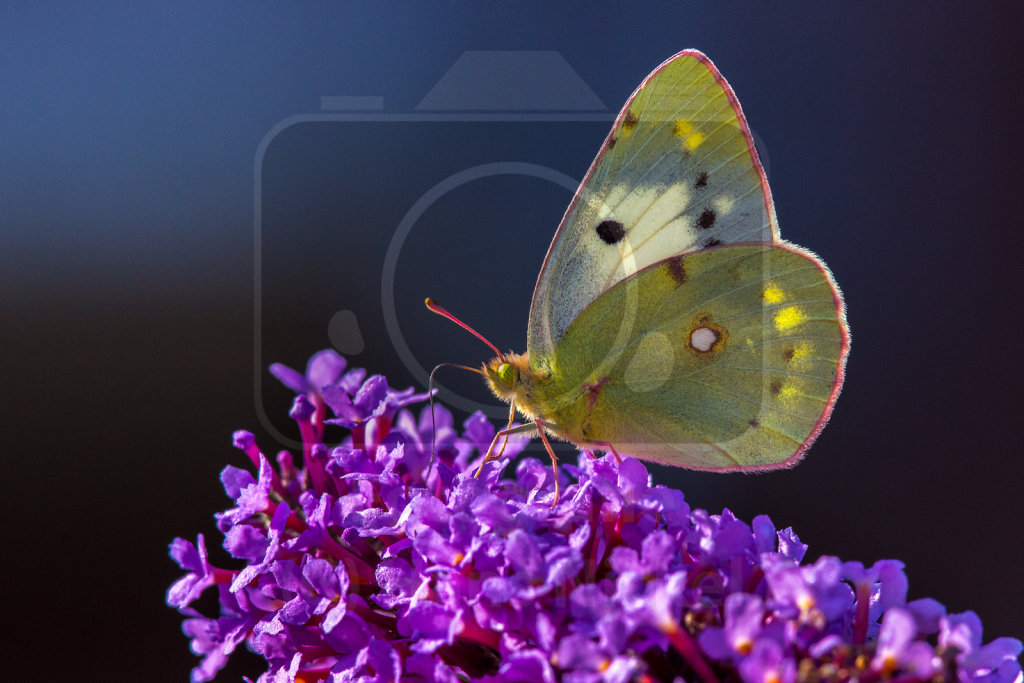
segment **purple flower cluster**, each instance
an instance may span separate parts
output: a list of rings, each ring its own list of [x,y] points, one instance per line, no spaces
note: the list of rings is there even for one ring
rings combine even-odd
[[[210,681],[242,642],[269,664],[259,682],[494,681],[528,682],[725,681],[948,681],[1021,682],[1020,641],[1006,637],[983,644],[980,619],[973,612],[950,614],[934,599],[906,601],[907,581],[900,561],[881,561],[870,567],[829,557],[801,565],[806,548],[791,529],[777,530],[765,515],[748,524],[725,509],[719,516],[688,507],[679,491],[654,485],[640,461],[581,453],[576,466],[561,465],[562,495],[553,508],[554,476],[547,463],[523,458],[511,479],[501,477],[503,466],[522,449],[522,441],[510,442],[501,461],[486,465],[480,478],[473,477],[495,430],[481,414],[470,417],[459,434],[444,408],[435,408],[435,426],[425,408],[417,419],[403,407],[426,396],[391,389],[384,378],[351,369],[339,355],[325,350],[312,358],[305,374],[276,365],[271,372],[298,394],[291,411],[304,441],[301,466],[284,450],[272,465],[248,431],[235,433],[235,445],[247,454],[258,473],[229,465],[220,477],[235,506],[216,516],[225,549],[244,566],[234,570],[211,565],[202,534],[195,544],[180,538],[171,543],[170,555],[187,573],[168,591],[167,602],[185,616],[183,628],[201,662],[192,672],[192,681]],[[220,614],[210,618],[190,606],[207,589],[218,591]],[[325,423],[349,430],[339,446],[324,444]],[[432,437],[438,457],[428,473]]]

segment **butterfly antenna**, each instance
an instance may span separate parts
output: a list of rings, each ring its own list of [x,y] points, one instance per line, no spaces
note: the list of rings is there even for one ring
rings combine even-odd
[[[424,483],[428,480],[431,473],[436,451],[436,424],[434,408],[434,398],[435,394],[434,385],[434,376],[438,369],[445,367],[453,367],[469,371],[478,374],[483,375],[482,371],[478,369],[458,364],[450,363],[443,363],[434,367],[429,375],[428,384],[428,391],[431,421],[431,454],[427,469],[424,475]],[[439,499],[441,495],[441,481],[439,476],[438,483],[438,489],[436,493]]]
[[[499,351],[496,347],[478,332],[445,309],[436,303],[433,299],[429,297],[425,299],[425,306],[432,312],[442,316],[453,322],[469,332],[485,343],[498,357],[504,358],[504,354]]]

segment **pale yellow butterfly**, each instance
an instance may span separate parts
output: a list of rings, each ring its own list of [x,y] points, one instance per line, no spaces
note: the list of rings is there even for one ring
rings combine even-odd
[[[562,220],[541,269],[531,305],[526,354],[497,354],[481,371],[493,392],[530,420],[526,426],[499,431],[487,455],[491,459],[500,436],[535,428],[555,461],[546,433],[591,449],[597,448],[691,469],[751,471],[793,466],[815,439],[829,417],[841,387],[850,341],[842,297],[826,265],[813,254],[780,239],[770,191],[746,121],[733,91],[708,58],[691,49],[673,56],[648,76],[624,106]],[[428,300],[434,310],[455,318]]]

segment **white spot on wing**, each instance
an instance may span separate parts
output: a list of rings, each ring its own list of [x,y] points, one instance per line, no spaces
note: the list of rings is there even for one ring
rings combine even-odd
[[[639,189],[632,189],[624,185],[613,186],[604,204],[597,212],[600,218],[613,218],[622,222],[627,229],[626,238],[619,244],[620,254],[619,264],[606,283],[609,286],[656,262],[687,250],[696,243],[696,232],[687,220],[681,215],[691,203],[692,197],[690,188],[683,182],[666,187],[653,185]]]
[[[732,212],[737,201],[733,198],[725,195],[720,195],[713,200],[712,205],[719,216],[727,216]]]
[[[717,333],[712,329],[705,327],[701,327],[692,331],[690,337],[690,343],[693,348],[700,352],[706,352],[711,350],[718,338]]]
[[[666,188],[651,188],[644,191],[638,199],[647,206],[637,222],[629,231],[629,240],[633,247],[634,251],[638,251],[650,240],[661,232],[671,232],[663,229],[682,213],[690,203],[690,190],[680,183]]]
[[[630,193],[630,188],[621,184],[610,188],[606,196],[593,198],[599,204],[595,207],[597,223],[608,218],[613,218],[628,226],[629,222],[626,217],[628,207],[622,207],[623,200]]]

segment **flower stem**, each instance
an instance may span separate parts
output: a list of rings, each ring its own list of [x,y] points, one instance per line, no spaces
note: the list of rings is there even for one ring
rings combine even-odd
[[[673,646],[693,669],[704,683],[718,683],[717,677],[706,660],[701,653],[698,644],[688,632],[674,623],[663,625],[663,631],[668,637]]]

